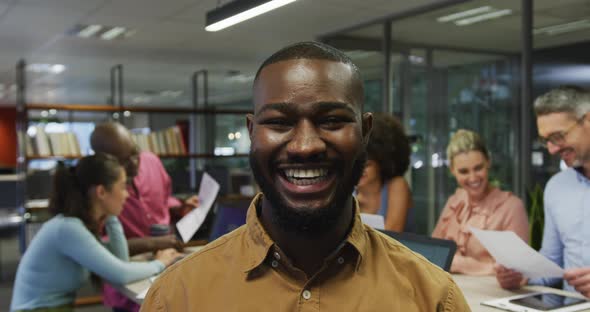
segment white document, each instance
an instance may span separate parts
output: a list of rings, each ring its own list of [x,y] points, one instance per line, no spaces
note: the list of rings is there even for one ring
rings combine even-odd
[[[148,292],[150,287],[148,287],[138,294],[137,293],[136,299],[141,300],[145,299],[146,296]]]
[[[202,177],[199,189],[198,198],[199,196],[199,207],[191,211],[176,223],[176,227],[184,242],[188,242],[201,226],[205,219],[212,205],[216,198],[220,188],[220,185],[210,175],[205,172]]]
[[[150,287],[145,288],[145,289],[136,295],[136,299],[142,300],[145,299],[146,296],[150,288],[152,283],[157,279],[159,275],[149,277]]]
[[[372,227],[375,229],[383,230],[385,228],[384,225],[384,217],[380,215],[376,214],[372,214],[362,213],[360,215],[363,223]]]
[[[520,272],[525,276],[529,278],[550,277],[562,277],[564,273],[563,269],[533,249],[512,231],[496,231],[482,230],[470,227],[471,231],[475,236],[494,258],[496,262],[506,267]]]

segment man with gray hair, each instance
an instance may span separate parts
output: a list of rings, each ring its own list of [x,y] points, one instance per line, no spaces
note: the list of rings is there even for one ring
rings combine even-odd
[[[549,259],[565,269],[563,288],[569,291],[576,291],[590,298],[590,207],[588,199],[590,195],[590,117],[590,91],[574,86],[565,86],[553,90],[537,98],[534,105],[540,139],[551,154],[558,154],[571,167],[552,177],[547,183],[544,194],[545,222],[541,253]],[[496,274],[498,281],[503,288],[516,288],[525,284],[553,286],[561,284],[562,278],[546,278],[526,279],[520,273],[497,265]]]

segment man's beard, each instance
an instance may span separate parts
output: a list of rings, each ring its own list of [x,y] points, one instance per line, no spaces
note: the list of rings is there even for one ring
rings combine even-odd
[[[251,151],[249,157],[250,165],[252,169],[254,177],[266,198],[271,204],[273,213],[272,222],[283,230],[308,238],[312,238],[323,235],[333,230],[337,223],[340,217],[345,211],[345,204],[352,194],[354,188],[362,175],[367,158],[367,153],[364,147],[354,162],[350,175],[345,176],[345,170],[341,161],[337,162],[336,166],[330,169],[334,174],[343,174],[335,180],[340,181],[336,187],[336,197],[326,206],[313,209],[306,207],[297,209],[293,207],[288,206],[277,190],[273,181],[267,181],[264,176],[259,164]],[[267,165],[272,168],[271,164]]]

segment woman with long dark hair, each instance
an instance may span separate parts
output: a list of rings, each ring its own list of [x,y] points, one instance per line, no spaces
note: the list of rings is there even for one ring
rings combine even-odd
[[[362,213],[377,214],[384,216],[385,230],[400,232],[414,232],[414,218],[412,208],[412,196],[410,188],[404,176],[409,166],[411,150],[409,140],[399,120],[392,115],[385,113],[373,113],[373,127],[368,141],[367,150],[368,157],[363,174],[357,185],[357,198]]]
[[[157,252],[153,261],[145,262],[129,262],[128,246],[121,225],[116,216],[120,213],[127,196],[125,171],[116,158],[106,154],[97,154],[82,158],[75,167],[68,168],[62,165],[58,166],[54,180],[54,188],[50,201],[50,210],[54,217],[45,223],[31,242],[22,258],[17,271],[10,311],[33,311],[39,309],[46,311],[71,311],[76,292],[89,277],[91,273],[114,284],[124,284],[160,273],[180,255],[173,248]],[[108,237],[108,242],[100,239],[103,227]]]

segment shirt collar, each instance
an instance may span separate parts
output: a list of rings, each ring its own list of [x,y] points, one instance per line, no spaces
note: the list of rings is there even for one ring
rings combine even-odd
[[[247,260],[244,264],[243,268],[244,272],[249,272],[262,264],[267,257],[270,249],[274,246],[275,243],[264,228],[258,217],[257,206],[263,197],[263,193],[258,193],[252,201],[248,209],[246,220],[246,246]],[[359,205],[357,200],[353,197],[354,211],[354,220],[350,231],[346,239],[338,249],[345,245],[350,244],[358,254],[356,266],[358,268],[363,257],[366,253],[368,239],[365,226],[361,221]]]
[[[590,185],[590,180],[589,178],[585,176],[583,167],[574,167],[573,169],[575,170],[577,178],[580,183],[585,183],[586,185]]]

